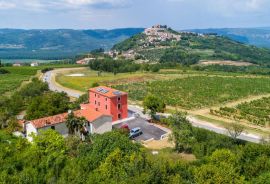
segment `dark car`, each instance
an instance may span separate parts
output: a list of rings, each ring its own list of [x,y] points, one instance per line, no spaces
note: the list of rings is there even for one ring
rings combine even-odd
[[[129,136],[130,139],[131,137],[131,139],[139,136],[143,134],[142,130],[140,130],[142,129],[138,127],[136,128],[131,129]]]

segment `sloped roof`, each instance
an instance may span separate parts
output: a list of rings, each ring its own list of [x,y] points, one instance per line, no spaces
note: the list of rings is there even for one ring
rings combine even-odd
[[[91,88],[88,90],[94,92],[101,95],[105,96],[109,98],[120,96],[124,95],[128,95],[126,94],[128,93],[120,91],[115,89],[104,86],[98,86],[100,87]]]
[[[65,122],[68,116],[68,113],[64,113],[56,115],[33,120],[27,122],[31,123],[37,129],[58,124]],[[90,122],[92,122],[99,118],[103,116],[109,116],[91,109],[81,109],[83,110],[78,110],[73,112],[75,116],[80,117],[84,117]]]

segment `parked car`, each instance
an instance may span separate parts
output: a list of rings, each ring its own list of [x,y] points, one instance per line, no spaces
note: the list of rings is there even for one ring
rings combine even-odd
[[[128,125],[126,124],[124,124],[119,128],[125,132],[130,133],[130,129]]]
[[[131,129],[129,136],[129,138],[133,139],[134,138],[139,136],[143,134],[142,130],[140,130],[142,129],[138,127],[136,128]]]

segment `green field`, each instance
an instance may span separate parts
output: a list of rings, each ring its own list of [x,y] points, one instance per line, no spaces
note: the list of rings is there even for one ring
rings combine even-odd
[[[247,102],[240,104],[233,108],[227,107],[223,107],[218,110],[211,110],[211,113],[219,116],[231,118],[237,120],[242,120],[250,122],[256,125],[265,126],[269,126],[270,118],[270,97],[268,98],[267,99],[266,97],[261,99],[252,101],[251,102]]]
[[[25,81],[29,80],[29,78],[37,73],[38,69],[39,68],[29,67],[9,67],[5,68],[7,70],[11,73],[7,74],[4,74],[0,75],[0,94],[2,94],[6,92],[11,91],[19,87],[22,82]]]
[[[119,82],[124,83],[128,83],[134,81],[140,81],[149,80],[154,77],[154,75],[149,73],[135,72],[137,73],[122,73],[115,75],[113,73],[103,72],[98,77],[98,72],[93,70],[85,69],[85,70],[77,72],[78,73],[86,75],[82,77],[72,77],[67,75],[75,72],[58,74],[56,77],[56,81],[60,84],[64,86],[69,88],[78,90],[83,92],[87,90],[91,87],[92,87],[92,84],[97,82],[101,85],[105,85],[109,86],[113,84],[118,84]]]
[[[74,67],[78,65],[41,65],[43,66],[35,67],[24,66],[22,67],[3,67],[11,73],[7,74],[0,74],[0,95],[2,95],[7,92],[10,92],[16,89],[20,86],[23,81],[28,81],[32,76],[36,75],[38,70],[49,67],[55,68],[59,68]]]
[[[156,95],[163,99],[167,105],[179,107],[185,109],[196,109],[204,107],[223,103],[235,100],[246,97],[250,95],[256,95],[264,93],[270,93],[270,78],[263,78],[225,77],[203,76],[194,76],[196,77],[191,77],[179,79],[157,81],[147,82],[143,82],[128,84],[119,85],[113,86],[120,90],[127,91],[129,94],[129,98],[136,101],[142,101],[145,96],[149,93]]]

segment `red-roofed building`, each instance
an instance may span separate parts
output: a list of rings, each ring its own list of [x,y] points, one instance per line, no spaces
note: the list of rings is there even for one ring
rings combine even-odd
[[[31,135],[32,133],[37,134],[41,131],[50,129],[54,129],[55,130],[64,136],[68,136],[68,129],[65,122],[68,116],[68,113],[62,113],[64,114],[60,114],[53,116],[47,117],[29,121],[25,121],[23,125],[24,130],[26,134],[26,137],[30,140],[32,140]],[[80,109],[82,110],[75,111],[73,112],[76,117],[85,117],[88,122],[85,126],[86,131],[90,133],[91,134],[96,133],[101,134],[112,130],[112,116],[103,114],[91,109]]]
[[[127,93],[103,86],[93,88],[89,89],[89,97],[90,109],[93,109],[104,114],[107,114],[112,116],[112,120],[115,121],[127,118],[128,116],[128,105],[127,101],[128,99],[128,95]]]
[[[73,112],[75,116],[80,117],[85,117],[88,123],[85,127],[86,131],[91,134],[96,133],[101,134],[112,130],[112,122],[120,119],[124,119],[128,117],[127,98],[127,93],[103,86],[89,89],[89,104],[81,104],[81,109]],[[57,115],[51,116],[29,121],[20,121],[20,124],[22,124],[27,138],[31,141],[32,139],[30,135],[33,133],[38,134],[42,130],[53,129],[55,130],[64,136],[68,136],[68,129],[65,123],[69,113],[63,113]]]

